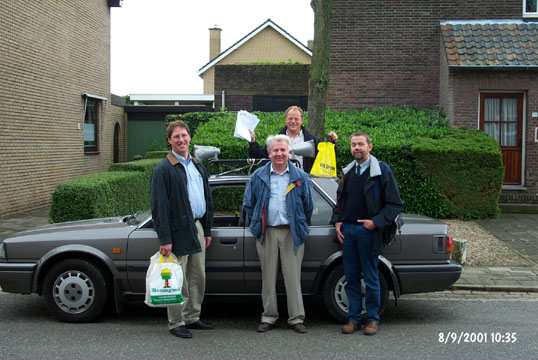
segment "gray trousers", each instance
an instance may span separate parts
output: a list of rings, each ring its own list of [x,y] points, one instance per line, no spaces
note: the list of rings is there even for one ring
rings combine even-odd
[[[288,324],[291,325],[304,322],[305,314],[300,281],[301,275],[301,266],[304,254],[304,244],[300,246],[295,255],[293,240],[290,230],[270,227],[266,227],[263,241],[262,243],[256,242],[262,273],[262,299],[264,311],[261,317],[261,322],[265,322],[273,325],[279,317],[277,306],[276,283],[278,268],[279,253],[287,296]]]
[[[203,227],[199,221],[195,221],[198,233],[198,239],[201,245],[202,251],[198,253],[190,255],[178,257],[182,267],[184,278],[182,289],[182,296],[184,300],[183,305],[167,307],[168,323],[168,328],[171,329],[184,325],[193,323],[200,319],[201,307],[205,292],[205,262],[206,244]]]

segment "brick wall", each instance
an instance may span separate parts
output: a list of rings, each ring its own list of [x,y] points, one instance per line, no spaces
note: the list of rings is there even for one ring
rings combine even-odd
[[[0,15],[0,69],[2,74],[0,89],[0,217],[44,206],[50,203],[52,192],[58,183],[82,175],[107,169],[112,160],[114,120],[121,118],[121,111],[113,110],[110,101],[110,18],[107,0],[22,1],[16,0],[3,0]],[[83,145],[83,92],[105,97],[109,100],[101,106],[99,130],[99,154],[85,156]]]
[[[496,0],[485,2],[471,2],[467,0],[442,1],[436,0],[397,1],[359,0],[333,0],[333,24],[331,48],[331,74],[328,97],[328,107],[337,110],[377,106],[410,104],[427,108],[433,108],[439,104],[440,72],[440,21],[448,20],[493,19],[522,18],[522,0]]]
[[[220,108],[222,104],[222,91],[225,90],[225,107],[230,111],[246,110],[251,112],[253,104],[253,95],[259,95],[282,96],[308,96],[309,65],[217,65],[215,68],[215,108]]]
[[[538,71],[450,71],[449,80],[453,87],[453,125],[471,128],[478,128],[479,122],[479,98],[481,92],[525,92],[524,102],[525,114],[524,137],[525,156],[524,160],[525,168],[524,177],[526,190],[503,190],[501,202],[538,203],[538,143],[534,142],[534,130],[538,125],[538,118],[532,118],[532,112],[538,112]]]

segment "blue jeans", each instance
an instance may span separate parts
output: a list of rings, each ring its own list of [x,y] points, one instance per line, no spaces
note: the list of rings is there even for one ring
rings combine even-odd
[[[344,236],[343,247],[343,253],[344,269],[347,283],[345,289],[349,304],[348,316],[350,321],[357,323],[361,323],[362,301],[361,274],[366,286],[365,303],[367,315],[367,320],[380,321],[379,311],[380,309],[380,287],[378,269],[379,257],[373,255],[373,232],[368,230],[361,224],[353,225],[355,224],[342,223],[341,230]]]

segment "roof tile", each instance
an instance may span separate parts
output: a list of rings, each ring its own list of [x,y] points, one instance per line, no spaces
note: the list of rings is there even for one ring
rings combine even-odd
[[[508,21],[504,22],[494,21],[489,22],[463,21],[441,23],[441,35],[445,48],[448,64],[454,66],[527,66],[538,67],[538,22]]]

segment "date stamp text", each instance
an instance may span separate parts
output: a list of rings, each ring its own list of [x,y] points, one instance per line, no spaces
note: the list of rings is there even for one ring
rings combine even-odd
[[[476,343],[517,343],[517,332],[464,332],[466,331],[456,332],[449,331],[447,332],[439,332],[438,337],[439,343],[446,344]]]

